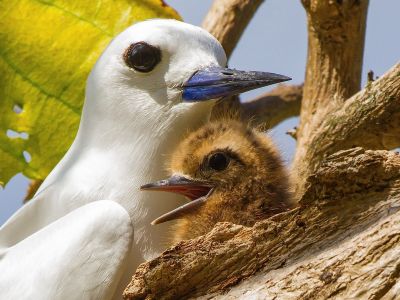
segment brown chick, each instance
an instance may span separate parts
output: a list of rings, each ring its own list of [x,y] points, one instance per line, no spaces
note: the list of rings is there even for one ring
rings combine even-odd
[[[173,242],[196,237],[209,232],[217,222],[230,222],[247,226],[252,226],[257,221],[287,210],[293,206],[289,186],[288,176],[278,152],[268,136],[237,121],[227,120],[212,122],[191,133],[178,147],[172,157],[170,164],[170,169],[172,176],[168,179],[142,186],[142,190],[154,190],[172,192],[186,196],[190,202],[160,217],[152,223],[156,224],[177,219],[175,227],[171,234]]]

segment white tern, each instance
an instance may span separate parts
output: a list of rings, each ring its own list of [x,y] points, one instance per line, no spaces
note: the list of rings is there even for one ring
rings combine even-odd
[[[270,73],[240,71],[226,68],[226,56],[222,47],[213,36],[201,28],[177,21],[156,19],[138,23],[130,27],[113,39],[96,63],[87,80],[85,100],[79,130],[72,145],[64,157],[51,172],[33,198],[10,218],[0,229],[0,299],[120,299],[123,291],[138,264],[162,251],[168,225],[151,226],[151,220],[183,203],[173,195],[144,193],[139,190],[141,185],[164,178],[167,174],[163,162],[188,131],[198,127],[207,120],[213,101],[204,101],[220,98],[263,86],[288,80],[286,76]]]

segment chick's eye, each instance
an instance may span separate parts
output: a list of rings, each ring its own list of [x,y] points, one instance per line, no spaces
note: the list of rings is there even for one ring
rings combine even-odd
[[[128,67],[130,67],[140,72],[149,72],[154,69],[154,68],[161,60],[161,51],[157,48],[146,43],[142,42],[137,43],[133,44],[128,47],[124,54],[124,60]]]
[[[223,153],[215,153],[209,158],[208,165],[211,169],[218,171],[221,171],[226,169],[229,163],[230,158]]]

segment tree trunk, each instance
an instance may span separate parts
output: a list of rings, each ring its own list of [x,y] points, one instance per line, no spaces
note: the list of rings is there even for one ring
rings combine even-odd
[[[310,147],[310,142],[315,132],[327,115],[339,108],[343,105],[344,101],[357,92],[360,88],[362,64],[364,45],[368,0],[329,1],[323,0],[301,0],[307,13],[308,25],[308,48],[307,63],[299,127],[297,131],[297,143],[296,152],[292,169],[295,174],[296,189],[298,196],[302,193],[306,178],[315,170],[314,166],[306,157],[306,152]]]

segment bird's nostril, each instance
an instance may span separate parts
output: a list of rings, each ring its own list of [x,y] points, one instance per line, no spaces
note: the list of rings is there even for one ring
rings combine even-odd
[[[232,72],[226,71],[222,71],[222,74],[225,75],[234,75],[234,73]]]

